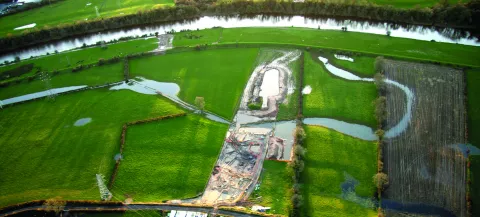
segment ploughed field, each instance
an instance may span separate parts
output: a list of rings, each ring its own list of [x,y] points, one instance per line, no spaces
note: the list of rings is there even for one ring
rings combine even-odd
[[[380,94],[373,79],[375,74],[375,58],[380,55],[388,56],[383,71],[385,78],[397,82],[413,92],[414,96],[410,116],[406,92],[398,86],[387,84],[386,98],[387,118],[382,125],[387,133],[406,118],[405,129],[394,136],[384,138],[383,153],[384,171],[388,176],[389,184],[381,198],[386,200],[440,207],[459,216],[466,215],[467,179],[466,155],[457,149],[457,145],[469,143],[479,146],[476,131],[479,127],[478,108],[478,68],[466,70],[457,68],[480,65],[475,58],[480,52],[479,47],[420,41],[359,33],[297,28],[215,28],[206,30],[175,33],[173,43],[177,48],[165,52],[151,53],[133,58],[123,59],[128,54],[151,51],[158,47],[158,39],[137,40],[55,54],[0,67],[0,80],[9,84],[0,87],[0,100],[55,88],[82,85],[93,86],[122,82],[128,78],[142,84],[140,80],[178,86],[179,90],[175,97],[193,107],[198,106],[197,97],[203,97],[205,110],[230,122],[234,121],[246,84],[256,67],[288,55],[300,54],[286,66],[291,74],[292,93],[279,105],[276,120],[292,120],[304,118],[328,118],[373,129],[371,135],[380,126],[375,117],[375,100]],[[95,174],[103,174],[107,185],[112,174],[116,174],[111,190],[114,201],[147,202],[193,198],[203,193],[211,175],[215,173],[214,165],[225,141],[228,125],[184,108],[168,99],[167,91],[142,89],[133,82],[122,84],[127,90],[110,90],[110,86],[57,95],[52,99],[41,99],[3,107],[0,111],[0,207],[26,201],[58,197],[70,200],[101,200]],[[306,130],[304,169],[300,174],[300,185],[293,180],[293,163],[267,160],[263,162],[258,186],[249,197],[247,204],[271,207],[270,214],[289,215],[294,207],[292,199],[299,188],[303,199],[301,213],[305,216],[375,216],[381,203],[375,197],[377,190],[372,178],[377,172],[377,143],[341,133],[330,126],[302,125]],[[115,163],[119,156],[123,124],[130,122],[186,113],[186,116],[128,126],[119,166],[115,171]],[[470,197],[477,199],[478,155],[472,156]],[[328,58],[328,64],[351,73],[346,75],[333,74],[319,57]],[[454,67],[420,63],[414,61],[435,61],[458,64]],[[118,56],[118,61],[100,64],[99,58],[107,59]],[[91,64],[90,68],[71,70],[79,64]],[[352,80],[347,76],[358,76],[367,80]],[[127,211],[126,215],[143,215]],[[308,85],[310,90],[302,93]]]
[[[465,186],[466,180],[466,153],[456,146],[466,144],[466,109],[464,92],[465,88],[464,75],[461,71],[447,67],[416,63],[411,63],[399,61],[386,61],[384,68],[386,78],[391,79],[403,84],[413,91],[413,105],[410,123],[406,130],[395,138],[387,139],[384,148],[385,169],[389,177],[389,186],[386,192],[386,198],[405,202],[425,204],[443,207],[458,216],[466,216],[466,190]],[[402,90],[394,86],[388,86],[387,91],[387,122],[400,120],[405,114],[405,95]]]

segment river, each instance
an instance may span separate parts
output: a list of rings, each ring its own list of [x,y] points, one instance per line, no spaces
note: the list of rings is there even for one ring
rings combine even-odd
[[[163,33],[172,30],[178,31],[186,29],[205,29],[215,27],[233,28],[240,27],[299,27],[320,29],[339,30],[343,27],[347,27],[349,31],[385,35],[388,29],[393,37],[407,38],[427,41],[434,40],[438,42],[455,43],[475,46],[479,46],[480,42],[468,32],[449,28],[430,27],[415,25],[404,26],[383,22],[356,21],[347,19],[341,20],[330,18],[317,19],[300,16],[293,16],[289,17],[281,16],[270,16],[256,15],[258,16],[244,17],[237,16],[231,17],[224,17],[204,16],[197,19],[165,24],[156,24],[140,27],[133,27],[90,34],[35,46],[6,54],[0,55],[0,62],[11,61],[17,56],[24,59],[49,53],[60,52],[80,47],[84,44],[88,45],[92,45],[99,41],[109,41],[123,37],[134,36],[138,36],[146,34]]]

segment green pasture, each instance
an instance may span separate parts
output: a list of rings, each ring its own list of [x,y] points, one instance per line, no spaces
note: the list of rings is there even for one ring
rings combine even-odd
[[[342,193],[341,185],[345,180],[345,173],[349,174],[359,182],[355,189],[356,194],[363,197],[372,198],[376,190],[373,180],[377,168],[376,161],[377,147],[375,143],[357,139],[326,128],[315,126],[305,126],[307,138],[305,144],[307,151],[305,162],[305,169],[302,175],[304,186],[302,190],[305,201],[304,206],[305,212],[305,216],[376,216],[376,212],[374,209],[366,208],[356,203],[345,200],[340,196]]]
[[[150,51],[156,49],[158,46],[158,38],[151,38],[149,39],[144,39],[132,40],[125,42],[121,42],[107,45],[107,49],[103,49],[100,47],[94,47],[63,52],[58,54],[53,54],[33,59],[23,60],[18,63],[12,64],[6,66],[0,67],[0,75],[5,72],[23,65],[33,64],[33,69],[25,74],[19,77],[23,77],[32,75],[37,71],[46,71],[61,70],[67,68],[72,68],[80,64],[96,63],[100,58],[107,59],[117,56],[123,56],[128,54],[144,52]],[[16,79],[16,77],[9,79]]]
[[[377,90],[373,82],[354,81],[350,81],[334,76],[327,71],[322,62],[318,61],[318,54],[312,53],[306,53],[305,58],[304,86],[310,85],[313,91],[307,95],[303,95],[303,115],[306,117],[324,117],[337,119],[355,123],[364,124],[374,128],[377,123],[374,117],[374,107],[373,102],[377,96]]]
[[[480,56],[480,47],[456,44],[425,41],[410,39],[390,37],[384,35],[380,35],[352,32],[343,32],[339,30],[322,30],[306,28],[287,27],[283,28],[277,28],[260,27],[256,28],[229,28],[223,29],[220,44],[258,44],[265,46],[277,46],[281,45],[286,46],[301,46],[310,47],[310,49],[337,49],[345,51],[358,52],[366,53],[378,56],[383,55],[398,58],[407,58],[415,60],[431,61],[474,66],[480,66],[480,63],[476,57]],[[175,46],[189,46],[200,44],[199,41],[203,44],[207,42],[212,43],[218,41],[220,31],[216,29],[206,29],[208,30],[193,31],[177,33],[173,42]],[[201,39],[190,39],[183,37],[186,34],[195,34],[201,36]]]
[[[120,165],[118,175],[112,190],[117,199],[124,199],[125,195],[130,195],[134,201],[151,202],[158,202],[169,199],[181,199],[193,197],[203,192],[218,155],[221,149],[228,126],[223,124],[206,119],[196,115],[187,115],[187,116],[153,122],[129,127],[127,131],[123,160]]]
[[[291,197],[293,192],[292,190],[293,186],[292,179],[292,175],[288,171],[288,166],[287,162],[272,161],[268,160],[264,162],[263,167],[263,171],[261,175],[259,180],[260,186],[259,190],[255,190],[250,197],[250,201],[256,204],[263,205],[261,206],[271,207],[270,213],[279,214],[283,215],[288,216],[289,212],[291,208]]]
[[[441,2],[440,0],[420,0],[422,1],[416,0],[369,0],[367,1],[378,5],[384,5],[384,6],[388,5],[399,8],[410,8],[421,7],[419,8],[426,7],[431,7]],[[458,2],[467,2],[467,0],[461,1],[463,0],[448,0],[449,5],[450,4],[454,4]]]
[[[131,77],[140,76],[158,81],[177,83],[181,89],[178,97],[189,103],[194,104],[194,100],[198,96],[204,97],[205,101],[205,109],[221,116],[229,120],[233,118],[234,111],[239,101],[244,88],[252,72],[258,49],[215,49],[215,50],[184,52],[134,59],[130,61],[130,73]]]
[[[84,85],[93,86],[122,81],[123,79],[123,63],[115,63],[117,64],[112,64],[94,67],[77,72],[66,71],[62,72],[57,75],[50,74],[50,87],[55,88]],[[24,81],[19,84],[14,84],[0,89],[0,99],[6,99],[14,97],[42,91],[46,90],[46,83],[43,81],[38,79],[33,81]]]
[[[327,52],[323,52],[320,54],[324,57],[329,59],[329,63],[339,68],[346,70],[363,78],[369,77],[373,77],[375,73],[374,62],[375,64],[375,57],[370,56],[354,55],[347,54],[346,57],[347,56],[354,59],[354,63],[346,60],[338,59],[333,55],[336,53]]]
[[[125,122],[184,112],[169,101],[157,96],[139,94],[129,90],[110,91],[106,89],[97,89],[57,96],[54,101],[39,100],[1,109],[0,114],[0,163],[0,207],[6,205],[34,200],[53,198],[58,196],[67,200],[101,200],[95,175],[99,173],[106,175],[107,182],[114,167],[114,155],[119,152],[119,142],[122,126]],[[83,126],[74,126],[75,121],[82,118],[92,118],[91,122]]]
[[[302,90],[300,86],[300,78],[301,62],[300,58],[302,58],[302,55],[299,59],[289,64],[289,67],[292,72],[292,78],[295,85],[295,89],[293,93],[287,96],[287,98],[285,102],[279,105],[279,111],[277,115],[277,120],[292,120],[296,118],[298,111],[298,98],[301,93]]]
[[[26,30],[14,30],[14,28],[34,23],[38,24],[32,29],[40,29],[46,26],[56,26],[60,24],[71,24],[77,21],[82,21],[96,19],[133,14],[140,10],[145,10],[170,5],[170,6],[174,5],[174,0],[130,0],[126,1],[112,0],[67,0],[64,1],[19,13],[0,18],[0,37],[4,37],[8,34],[18,34]],[[97,14],[95,7],[97,7],[100,17],[97,18]],[[87,3],[91,3],[91,5],[87,5]]]
[[[466,70],[467,84],[468,108],[468,139],[470,143],[480,149],[480,135],[474,132],[480,132],[480,85],[479,87],[480,79],[480,68]],[[471,185],[472,208],[473,216],[480,215],[480,188],[477,183],[480,183],[480,156],[472,156],[471,169],[470,167],[472,181]]]

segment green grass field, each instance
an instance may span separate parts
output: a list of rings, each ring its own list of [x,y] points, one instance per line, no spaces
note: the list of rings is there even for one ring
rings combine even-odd
[[[215,113],[229,120],[233,118],[234,111],[248,79],[252,72],[258,49],[218,49],[214,50],[176,53],[130,60],[130,73],[131,77],[140,76],[158,81],[167,82],[175,82],[180,86],[181,90],[178,97],[189,103],[193,104],[196,96],[204,97],[205,101],[205,109]]]
[[[379,5],[390,5],[399,8],[413,8],[418,6],[419,7],[431,7],[436,5],[436,4],[440,2],[440,0],[421,0],[423,1],[415,0],[370,0],[368,1]],[[458,2],[460,1],[459,0],[448,0],[449,4],[454,4]],[[463,0],[460,0],[461,3],[462,1]],[[463,2],[467,2],[465,1],[463,1]]]
[[[259,204],[267,207],[271,207],[270,213],[283,215],[288,216],[289,212],[291,208],[290,199],[292,195],[292,190],[293,185],[291,176],[288,172],[287,167],[287,163],[283,162],[273,161],[268,160],[264,161],[263,168],[264,170],[260,178],[260,189],[253,192],[250,197],[250,201],[256,204]],[[261,199],[257,200],[260,196]]]
[[[468,110],[468,139],[471,144],[479,148],[480,148],[480,135],[474,132],[480,132],[480,88],[478,84],[480,83],[480,70],[478,67],[477,69],[466,70],[467,82]],[[477,183],[480,183],[480,156],[472,156],[471,169],[472,182],[471,186],[472,208],[473,216],[480,215],[480,188]]]
[[[29,72],[21,76],[8,79],[7,80],[15,79],[33,75],[39,67],[39,71],[49,71],[58,70],[75,67],[78,64],[83,64],[96,63],[101,58],[108,59],[118,55],[123,56],[128,54],[151,51],[158,47],[158,38],[151,38],[149,39],[144,39],[134,40],[107,45],[107,49],[103,49],[99,47],[95,47],[83,49],[69,51],[33,59],[24,60],[18,63],[0,67],[0,75],[6,71],[16,68],[22,65],[34,64],[33,69]]]
[[[118,175],[112,191],[116,198],[124,198],[125,194],[131,195],[134,201],[151,202],[158,202],[169,199],[182,199],[192,197],[203,192],[223,143],[228,126],[220,123],[211,121],[196,115],[187,116],[128,127],[124,152],[124,159],[120,165]]]
[[[302,90],[300,86],[300,79],[301,61],[299,57],[299,60],[293,62],[289,64],[289,67],[292,71],[292,77],[294,80],[295,85],[295,89],[293,93],[292,94],[288,96],[287,101],[279,105],[279,111],[277,115],[277,120],[292,120],[296,118],[298,111],[298,98],[301,93]]]
[[[108,178],[113,170],[114,162],[114,155],[119,152],[119,139],[123,123],[140,119],[184,112],[168,101],[156,96],[139,94],[129,90],[109,91],[105,89],[96,89],[59,96],[53,101],[40,100],[5,108],[0,111],[0,151],[0,193],[0,207],[11,204],[33,200],[46,199],[58,196],[70,200],[99,200],[100,196],[95,177],[96,172],[103,174]],[[91,122],[86,125],[78,127],[73,125],[79,118],[92,118]]]
[[[330,63],[336,66],[336,67],[344,69],[352,73],[364,78],[369,77],[373,77],[375,73],[374,65],[375,61],[375,58],[370,56],[350,55],[346,55],[354,59],[354,63],[346,60],[338,59],[334,56],[334,53],[327,52],[323,52],[320,54],[324,57],[329,59],[329,63]]]
[[[57,75],[52,75],[50,82],[51,88],[58,88],[62,87],[84,85],[93,86],[122,81],[123,79],[123,63],[118,63],[95,67],[76,72],[65,71]],[[5,99],[46,90],[45,82],[39,80],[35,80],[30,82],[26,81],[19,84],[14,84],[0,89],[0,99]]]
[[[222,32],[222,39],[219,44],[244,43],[259,43],[264,45],[277,46],[283,44],[288,44],[306,46],[314,48],[327,48],[358,52],[402,58],[406,58],[476,66],[480,66],[480,63],[476,57],[480,56],[480,47],[446,43],[423,41],[410,39],[390,37],[383,35],[379,35],[351,32],[346,32],[331,30],[322,30],[303,28],[285,27],[287,28],[267,28],[238,28],[224,29]],[[203,44],[207,42],[211,43],[218,41],[220,31],[216,29],[205,30],[176,33],[174,41],[174,46],[184,46],[200,44],[199,41]],[[182,36],[187,34],[195,34],[202,37],[200,39],[189,39]]]
[[[312,91],[309,95],[304,95],[303,106],[303,115],[306,117],[325,117],[337,119],[355,123],[364,124],[374,128],[377,123],[374,117],[374,107],[373,102],[377,96],[377,90],[375,86],[372,82],[354,81],[348,81],[335,76],[331,74],[326,70],[321,62],[317,59],[318,55],[313,53],[306,53],[305,60],[304,85],[311,85]]]
[[[150,9],[174,4],[174,0],[130,0],[126,1],[110,0],[65,0],[67,1],[60,2],[42,7],[4,17],[0,18],[0,37],[4,37],[9,33],[14,34],[18,34],[25,30],[14,30],[14,28],[34,23],[38,24],[34,29],[38,28],[39,29],[45,26],[55,26],[60,24],[71,23],[78,21],[91,20],[97,18],[95,7],[99,8],[99,13],[102,18],[117,16],[121,16],[135,13],[140,10]],[[92,4],[87,6],[87,3],[91,3]]]
[[[360,196],[369,198],[373,197],[376,189],[373,183],[373,177],[377,170],[376,159],[377,146],[372,142],[363,141],[337,132],[326,128],[314,126],[306,126],[306,133],[307,137],[305,145],[307,152],[305,163],[305,170],[302,174],[304,186],[302,190],[305,201],[304,205],[305,211],[304,216],[376,216],[374,209],[365,208],[355,203],[345,200],[340,197],[342,193],[341,185],[345,180],[344,174],[347,173],[360,182],[355,189],[355,193]]]

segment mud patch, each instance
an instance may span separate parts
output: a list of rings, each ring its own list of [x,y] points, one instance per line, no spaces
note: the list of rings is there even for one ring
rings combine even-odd
[[[83,126],[91,122],[92,118],[82,118],[78,120],[74,123],[74,126]]]

